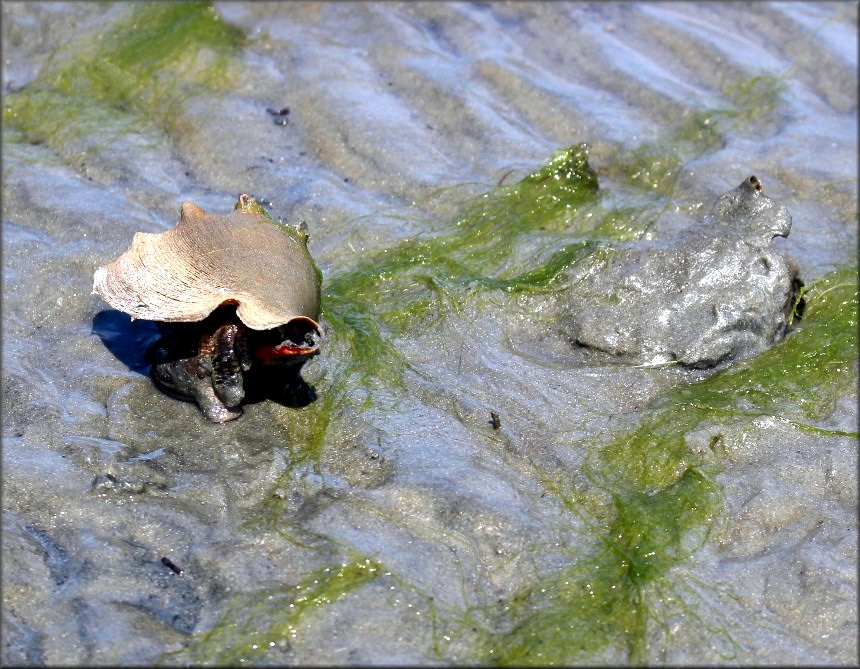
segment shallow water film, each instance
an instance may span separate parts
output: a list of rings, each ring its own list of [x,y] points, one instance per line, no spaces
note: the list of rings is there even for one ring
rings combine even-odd
[[[853,664],[857,659],[858,81],[856,3],[119,3],[6,3],[2,5],[3,74],[2,295],[2,661],[4,665],[216,664]],[[308,224],[310,251],[322,273],[322,352],[301,370],[306,385],[282,401],[249,401],[240,420],[220,426],[152,386],[147,351],[158,338],[156,326],[110,309],[91,292],[93,272],[127,249],[135,232],[161,232],[175,225],[183,200],[226,214],[242,192],[255,197],[277,221]],[[563,334],[569,277],[619,244],[658,243],[699,221],[717,197],[752,175],[793,215],[792,234],[771,244],[793,261],[804,284],[787,336],[763,353],[713,370],[590,357]]]

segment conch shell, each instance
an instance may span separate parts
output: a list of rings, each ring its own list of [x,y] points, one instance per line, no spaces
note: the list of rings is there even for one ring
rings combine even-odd
[[[221,305],[236,304],[238,318],[248,327],[255,330],[269,330],[302,318],[317,331],[320,306],[320,274],[307,249],[307,233],[300,227],[287,226],[274,222],[251,197],[242,194],[233,212],[223,215],[209,214],[192,202],[182,202],[180,221],[176,227],[160,234],[136,233],[130,248],[116,260],[95,272],[93,290],[111,306],[137,319],[168,322],[200,322]]]

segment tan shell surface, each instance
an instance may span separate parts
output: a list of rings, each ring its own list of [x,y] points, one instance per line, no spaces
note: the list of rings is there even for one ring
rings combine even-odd
[[[301,237],[262,215],[238,210],[222,215],[212,215],[190,202],[183,202],[180,221],[176,227],[161,234],[136,233],[130,248],[116,260],[95,272],[93,289],[111,306],[138,319],[173,322],[199,322],[222,304],[236,303],[239,318],[250,328],[260,330],[274,328],[297,318],[317,319],[319,315],[320,283],[318,272]]]

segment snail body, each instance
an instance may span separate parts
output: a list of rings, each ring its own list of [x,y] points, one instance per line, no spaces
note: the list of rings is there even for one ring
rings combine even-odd
[[[129,249],[113,262],[95,271],[93,291],[112,307],[133,317],[158,322],[164,335],[154,357],[152,377],[159,386],[179,398],[195,401],[208,419],[220,423],[239,417],[245,393],[245,375],[255,366],[273,366],[296,373],[301,364],[319,352],[320,274],[307,249],[308,235],[304,226],[286,226],[273,221],[252,197],[241,195],[233,211],[221,215],[209,214],[192,202],[183,202],[178,226],[160,234],[136,233]]]

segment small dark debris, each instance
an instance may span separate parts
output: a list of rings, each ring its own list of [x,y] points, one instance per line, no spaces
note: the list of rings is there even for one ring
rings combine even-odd
[[[269,114],[273,116],[273,122],[277,125],[286,125],[288,120],[287,117],[289,114],[289,108],[283,107],[285,108],[277,109],[267,108],[266,110]]]
[[[500,417],[498,413],[492,410],[490,413],[491,418],[491,422],[493,429],[500,429],[501,423]]]
[[[178,575],[183,575],[184,571],[175,565],[167,556],[161,558],[161,563],[170,569]]]

